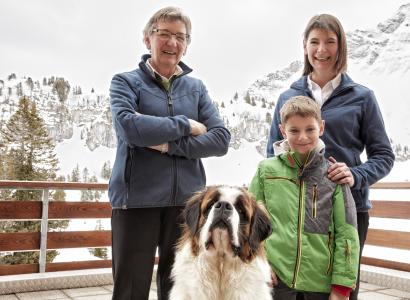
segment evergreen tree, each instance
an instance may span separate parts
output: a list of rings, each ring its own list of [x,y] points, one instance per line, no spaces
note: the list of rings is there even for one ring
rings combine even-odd
[[[270,125],[272,122],[272,115],[268,112],[267,111],[265,121]]]
[[[68,81],[67,81],[63,78],[56,78],[56,79],[53,83],[53,92],[56,93],[61,103],[64,103],[66,100],[68,96],[70,89],[70,85]]]
[[[73,182],[79,182],[80,180],[80,174],[79,167],[78,163],[74,169],[73,169],[70,177],[70,181]]]
[[[238,92],[235,92],[235,94],[233,98],[236,102],[238,99]]]
[[[110,178],[112,170],[111,166],[110,161],[105,161],[107,162],[104,162],[101,172],[101,177],[106,180],[108,180]]]
[[[9,180],[38,180],[43,181],[55,179],[56,175],[58,161],[54,152],[54,145],[51,139],[48,135],[44,122],[39,116],[34,102],[30,101],[27,97],[22,97],[19,102],[18,109],[11,117],[4,128],[0,130],[1,135],[6,149],[2,163],[1,175]],[[0,223],[0,231],[7,232],[29,231],[37,233],[40,229],[40,221],[8,221]],[[38,261],[39,257],[39,252],[14,252],[13,254],[0,256],[0,264],[34,263]],[[41,200],[41,191],[34,191],[18,190],[10,194],[11,198],[19,201],[36,200]],[[68,221],[49,221],[49,228],[55,229],[68,226]],[[47,261],[52,261],[58,253],[54,250],[47,253]]]
[[[105,247],[101,248],[89,248],[89,253],[97,257],[104,259],[108,259],[108,249]],[[97,220],[95,229],[98,230],[104,230],[101,220],[100,218],[99,220]]]
[[[249,92],[250,91],[247,91],[245,97],[244,98],[246,103],[251,104],[251,98]]]

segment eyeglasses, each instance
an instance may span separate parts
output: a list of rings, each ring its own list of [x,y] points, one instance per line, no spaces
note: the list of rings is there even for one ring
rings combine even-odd
[[[188,41],[191,35],[179,32],[177,33],[173,33],[166,29],[153,29],[152,32],[156,32],[158,37],[163,40],[166,41],[170,39],[171,39],[172,36],[175,36],[177,41],[180,43],[184,43]]]

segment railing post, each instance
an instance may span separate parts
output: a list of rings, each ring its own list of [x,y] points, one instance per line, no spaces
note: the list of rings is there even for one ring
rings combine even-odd
[[[39,272],[44,274],[46,266],[47,250],[47,241],[48,223],[48,219],[49,197],[49,190],[47,189],[43,189],[42,206],[42,213],[41,228],[40,245],[39,266]]]

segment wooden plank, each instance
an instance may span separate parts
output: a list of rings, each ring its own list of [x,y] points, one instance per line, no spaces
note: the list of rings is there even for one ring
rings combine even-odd
[[[10,265],[2,264],[4,265],[0,265],[0,276],[9,275],[27,274],[32,273],[38,273],[39,271],[39,265],[37,264],[26,264]]]
[[[372,217],[389,218],[406,219],[410,219],[410,201],[372,201],[372,208],[369,212]]]
[[[34,250],[38,250],[40,247],[40,232],[18,232],[16,233],[0,233],[0,251],[15,251]]]
[[[64,271],[73,270],[93,269],[96,268],[111,268],[111,265],[112,261],[110,260],[93,260],[91,261],[79,261],[69,262],[51,263],[47,263],[46,266],[46,272]]]
[[[68,248],[91,247],[100,247],[111,246],[111,231],[107,230],[102,230],[100,231],[79,231],[57,232],[49,232],[47,240],[47,249],[59,249]]]
[[[376,189],[410,189],[410,182],[378,182],[374,184],[369,188]]]
[[[372,229],[370,228],[368,232],[366,240],[366,244],[370,245],[386,247],[399,249],[410,250],[410,232],[393,231],[389,230]]]
[[[17,220],[21,219],[28,220],[41,219],[42,203],[41,201],[0,201],[0,219],[13,220]]]
[[[28,189],[28,190],[32,189],[36,189],[65,190],[87,190],[85,189],[94,190],[108,190],[108,184],[104,183],[90,183],[68,182],[44,181],[8,181],[0,180],[0,189]]]
[[[49,203],[49,219],[64,219],[87,218],[111,218],[111,205],[107,202],[69,202],[55,201]]]
[[[408,272],[410,272],[410,264],[406,263],[385,260],[369,257],[362,257],[361,260],[361,264],[370,265],[385,268],[403,271]]]

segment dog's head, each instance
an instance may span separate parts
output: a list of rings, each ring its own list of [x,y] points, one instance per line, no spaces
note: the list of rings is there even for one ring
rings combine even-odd
[[[243,188],[223,186],[213,186],[199,192],[189,200],[184,211],[185,224],[184,225],[184,234],[180,242],[191,241],[192,249],[193,254],[197,256],[200,251],[206,251],[212,255],[216,255],[236,257],[237,256],[244,261],[250,261],[263,250],[262,242],[271,234],[272,228],[270,219],[264,207],[257,203],[251,195]]]

